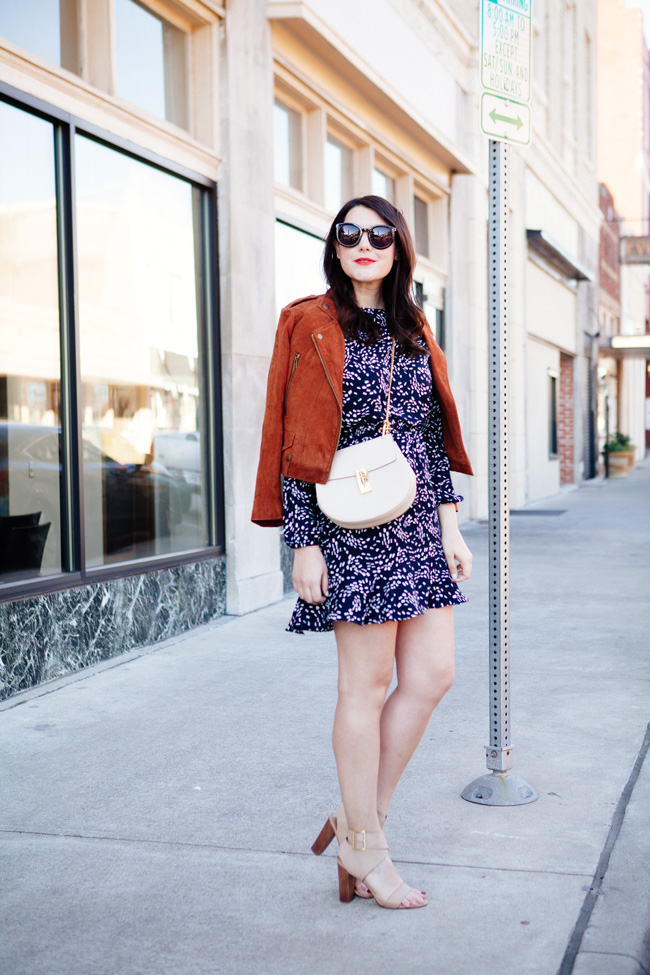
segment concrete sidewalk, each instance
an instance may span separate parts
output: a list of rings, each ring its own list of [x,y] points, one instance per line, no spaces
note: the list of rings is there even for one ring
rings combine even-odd
[[[501,975],[627,975],[650,972],[650,759],[644,760],[650,711],[650,465],[646,461],[624,480],[593,483],[512,517],[511,557],[512,728],[516,771],[540,792],[539,802],[514,808],[484,807],[462,801],[460,791],[485,770],[483,748],[487,740],[487,525],[469,525],[464,533],[475,554],[475,574],[465,589],[472,601],[456,611],[458,663],[456,684],[437,711],[392,804],[388,830],[392,853],[405,879],[429,891],[430,907],[412,912],[380,910],[373,902],[338,903],[334,849],[317,859],[308,848],[339,797],[329,738],[337,686],[334,637],[285,634],[291,601],[241,618],[228,618],[152,648],[127,655],[13,697],[0,708],[2,752],[2,931],[0,954],[1,975],[225,975],[363,972],[367,975],[461,975],[485,971]]]

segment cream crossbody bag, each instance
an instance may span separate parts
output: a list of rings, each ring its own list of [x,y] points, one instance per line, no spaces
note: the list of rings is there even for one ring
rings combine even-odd
[[[333,522],[347,529],[363,529],[373,527],[392,521],[411,507],[416,493],[416,480],[414,472],[390,432],[389,412],[395,353],[395,340],[393,337],[386,414],[380,436],[336,451],[327,483],[316,485],[317,502],[322,512]]]

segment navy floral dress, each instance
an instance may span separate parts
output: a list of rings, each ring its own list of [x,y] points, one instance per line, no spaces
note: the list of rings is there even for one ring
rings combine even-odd
[[[437,399],[432,395],[432,378],[427,355],[411,358],[395,355],[390,414],[393,435],[416,474],[417,491],[413,506],[395,520],[374,528],[351,530],[332,523],[318,508],[314,484],[290,478],[283,481],[284,537],[291,548],[318,544],[323,552],[329,575],[329,595],[324,604],[310,605],[299,598],[287,630],[296,632],[332,630],[332,621],[343,620],[363,624],[405,620],[435,608],[466,602],[466,598],[451,578],[441,546],[436,504],[462,501],[451,484],[449,462],[443,443],[440,409]],[[381,339],[371,346],[355,341],[346,341],[343,381],[343,415],[339,449],[378,436],[385,416],[390,367],[391,343],[384,310],[365,309],[381,326]]]

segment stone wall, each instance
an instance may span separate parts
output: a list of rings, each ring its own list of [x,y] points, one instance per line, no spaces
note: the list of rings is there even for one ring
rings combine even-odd
[[[4,699],[22,690],[131,650],[171,637],[223,615],[226,595],[225,557],[100,582],[0,604],[0,699]]]

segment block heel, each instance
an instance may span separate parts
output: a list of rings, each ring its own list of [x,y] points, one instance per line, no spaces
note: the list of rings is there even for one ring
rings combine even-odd
[[[347,871],[340,859],[337,859],[339,890],[339,898],[342,903],[350,903],[353,899],[355,895],[355,888],[356,878]]]
[[[330,816],[326,821],[323,827],[311,848],[312,852],[316,855],[321,855],[328,847],[336,835],[336,829],[334,817]]]

